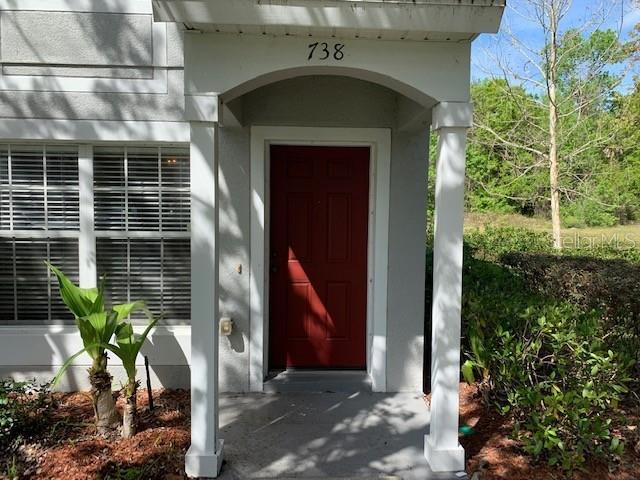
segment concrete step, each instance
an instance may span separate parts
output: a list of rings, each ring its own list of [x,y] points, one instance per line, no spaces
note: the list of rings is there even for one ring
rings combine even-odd
[[[271,372],[268,379],[264,384],[264,389],[265,393],[319,393],[326,392],[345,393],[368,392],[372,392],[371,380],[366,371],[342,370],[287,370],[278,372]]]

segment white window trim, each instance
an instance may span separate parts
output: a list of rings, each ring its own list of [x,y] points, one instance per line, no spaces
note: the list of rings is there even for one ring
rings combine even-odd
[[[54,142],[66,142],[74,144],[83,143],[96,143],[111,142],[115,144],[133,143],[150,144],[190,144],[190,127],[188,122],[147,121],[78,120],[16,119],[3,119],[0,123],[0,141],[4,143],[31,142],[42,143],[42,139],[46,137],[48,145]]]
[[[79,145],[78,159],[80,224],[79,249],[79,279],[80,287],[85,288],[95,288],[97,284],[96,236],[94,228],[94,199],[93,176],[93,147],[89,145]]]
[[[391,133],[389,129],[364,128],[287,127],[253,126],[251,130],[251,204],[250,317],[249,378],[251,391],[263,391],[263,383],[268,372],[269,318],[269,282],[267,273],[269,269],[269,146],[273,144],[344,146],[369,146],[371,151],[368,252],[367,333],[367,371],[371,378],[374,392],[386,392],[387,328],[387,295],[391,145]]]

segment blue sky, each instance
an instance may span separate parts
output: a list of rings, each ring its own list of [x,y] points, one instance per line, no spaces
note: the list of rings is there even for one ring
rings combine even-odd
[[[472,77],[474,80],[494,75],[500,75],[500,69],[495,59],[496,55],[516,65],[524,63],[517,51],[508,44],[509,31],[520,41],[537,50],[543,46],[544,41],[539,26],[529,21],[521,14],[519,9],[526,3],[521,0],[510,0],[503,19],[501,34],[497,35],[483,35],[473,43]],[[599,11],[603,1],[609,10],[607,15],[602,24],[602,28],[610,28],[621,31],[622,38],[627,38],[636,24],[640,23],[640,3],[633,4],[632,0],[624,0],[624,5],[610,6],[617,2],[610,0],[574,0],[571,9],[561,25],[562,30],[585,25],[589,19],[594,19],[594,11]],[[629,80],[626,84],[631,84],[631,75]]]

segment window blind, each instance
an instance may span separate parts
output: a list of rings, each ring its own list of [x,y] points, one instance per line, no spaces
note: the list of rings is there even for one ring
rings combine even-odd
[[[48,260],[63,269],[74,281],[78,281],[79,191],[77,147],[25,145],[1,145],[0,150],[0,321],[4,324],[21,324],[68,323],[74,321],[60,300],[56,281],[45,266],[44,261]]]
[[[154,313],[163,312],[165,323],[184,324],[190,321],[190,179],[188,150],[177,148],[103,147],[94,149],[94,189],[97,266],[98,274],[107,276],[107,298],[118,303],[144,299]],[[133,320],[140,320],[145,317],[139,316]]]
[[[96,261],[98,275],[107,274],[108,300],[118,303],[141,299],[147,301],[153,313],[163,313],[163,322],[188,325],[190,317],[190,176],[188,148],[110,146],[93,148],[94,231],[96,238]],[[79,280],[79,253],[80,223],[78,146],[0,145],[0,325],[36,325],[72,323],[73,319],[59,298],[57,282],[44,265],[45,259],[60,267],[75,283]]]

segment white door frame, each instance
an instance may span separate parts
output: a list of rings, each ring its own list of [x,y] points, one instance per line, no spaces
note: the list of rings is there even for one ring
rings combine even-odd
[[[363,128],[288,127],[254,126],[251,130],[251,218],[250,307],[249,378],[251,391],[263,391],[263,382],[268,372],[269,320],[269,200],[270,144],[341,146],[369,146],[371,154],[370,165],[367,296],[367,371],[371,378],[374,392],[386,392],[388,247],[391,149],[391,133],[390,129]]]

